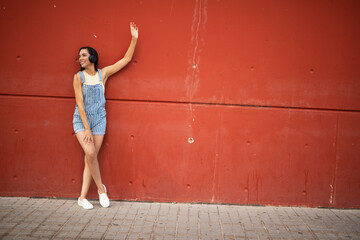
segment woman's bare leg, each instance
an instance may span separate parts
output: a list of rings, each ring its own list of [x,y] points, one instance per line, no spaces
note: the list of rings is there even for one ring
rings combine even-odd
[[[85,198],[89,189],[91,182],[92,177],[95,182],[100,193],[106,192],[104,188],[103,188],[100,171],[97,156],[100,149],[103,141],[104,135],[94,135],[94,143],[86,144],[83,141],[84,136],[84,132],[82,131],[76,134],[78,140],[84,151],[85,155],[85,165],[83,175],[83,181],[80,199],[81,200]]]
[[[88,164],[86,160],[86,156],[84,156],[85,167],[84,168],[83,175],[83,179],[81,191],[80,200],[82,200],[87,197],[86,196],[88,192],[91,182],[92,178],[90,170]]]
[[[83,180],[80,198],[81,200],[85,198],[88,192],[91,182],[92,178],[90,170],[88,164],[86,160],[86,156],[84,156],[84,160],[85,164],[83,175]],[[105,135],[95,135],[93,136],[94,138],[95,146],[97,155],[98,155],[100,148],[101,148],[104,136]],[[99,189],[99,190],[101,193],[103,192]]]

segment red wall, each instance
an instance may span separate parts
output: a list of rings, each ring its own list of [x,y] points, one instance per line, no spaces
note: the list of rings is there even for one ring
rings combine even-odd
[[[360,44],[360,3],[356,1],[289,1],[181,0],[133,1],[88,1],[86,5],[81,1],[20,1],[0,0],[0,140],[0,196],[15,196],[78,197],[81,186],[84,155],[72,129],[72,117],[75,103],[71,77],[78,70],[77,56],[79,48],[84,45],[94,46],[100,54],[100,68],[111,64],[123,56],[130,42],[129,22],[134,21],[140,28],[139,39],[133,61],[108,81],[106,89],[108,120],[107,133],[99,155],[102,174],[111,199],[194,202],[340,207],[360,207]],[[89,197],[96,197],[96,190],[93,184]]]

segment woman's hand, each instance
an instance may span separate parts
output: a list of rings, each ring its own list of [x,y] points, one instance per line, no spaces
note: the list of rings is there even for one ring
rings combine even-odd
[[[138,29],[135,23],[134,22],[130,22],[130,26],[131,34],[133,38],[138,39]]]
[[[84,144],[89,144],[93,143],[93,137],[92,133],[90,129],[85,129],[85,133],[83,141],[86,143]]]
[[[130,22],[130,29],[132,37],[129,48],[128,49],[124,57],[115,63],[115,64],[107,66],[102,69],[103,75],[103,80],[104,84],[105,84],[108,78],[117,72],[128,64],[131,60],[133,56],[138,37],[138,28],[134,22]]]

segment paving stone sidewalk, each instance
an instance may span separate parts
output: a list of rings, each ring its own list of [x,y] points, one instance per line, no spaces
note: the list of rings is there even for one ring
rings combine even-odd
[[[273,207],[201,204],[185,204],[155,203],[112,201],[110,208],[102,208],[96,200],[91,201],[95,208],[91,210],[85,210],[77,205],[77,200],[70,199],[21,198],[15,197],[0,197],[0,239],[7,239],[157,239],[187,239],[191,240],[196,239],[210,240],[237,239],[360,239],[360,210],[348,209],[334,209],[287,207]]]

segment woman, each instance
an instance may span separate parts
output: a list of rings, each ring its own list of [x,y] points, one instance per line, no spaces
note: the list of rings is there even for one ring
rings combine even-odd
[[[86,209],[92,209],[93,206],[86,198],[90,185],[92,179],[94,179],[98,189],[100,203],[104,208],[110,205],[105,186],[102,182],[97,155],[102,144],[106,127],[105,99],[104,95],[105,85],[109,77],[117,72],[124,67],[131,61],[138,38],[138,27],[131,21],[130,27],[132,38],[130,45],[124,57],[114,64],[100,69],[97,68],[98,62],[98,56],[96,50],[90,47],[82,47],[79,51],[79,61],[81,70],[74,75],[73,84],[76,101],[76,106],[73,121],[74,131],[79,142],[85,153],[85,166],[83,174],[83,180],[81,194],[78,200],[78,205]]]

